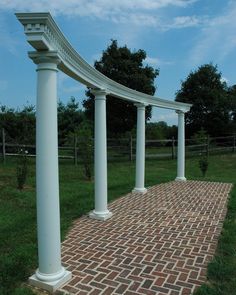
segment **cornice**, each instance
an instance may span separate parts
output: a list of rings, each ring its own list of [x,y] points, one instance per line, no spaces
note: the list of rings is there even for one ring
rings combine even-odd
[[[91,66],[78,54],[67,40],[49,13],[16,13],[16,16],[24,27],[24,31],[26,35],[28,43],[37,51],[56,51],[61,61],[61,62],[58,66],[59,69],[76,80],[81,82],[92,89],[105,89],[107,93],[119,98],[138,103],[142,103],[168,109],[179,110],[185,112],[189,111],[191,105],[183,103],[167,100],[152,96],[133,90],[110,79]]]

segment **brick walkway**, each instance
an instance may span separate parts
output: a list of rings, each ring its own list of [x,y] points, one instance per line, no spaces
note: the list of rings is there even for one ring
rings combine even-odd
[[[63,244],[63,263],[73,274],[72,280],[60,290],[65,294],[89,294],[93,295],[100,294],[124,294],[128,295],[143,294],[175,295],[180,294],[189,295],[206,280],[206,271],[207,265],[214,255],[226,212],[227,198],[231,188],[231,184],[193,181],[185,182],[172,182],[151,187],[145,195],[129,194],[111,203],[109,207],[113,214],[112,218],[104,222],[93,220],[84,216],[75,222]]]

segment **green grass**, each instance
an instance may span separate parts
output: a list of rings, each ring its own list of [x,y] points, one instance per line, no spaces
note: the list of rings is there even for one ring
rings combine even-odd
[[[224,181],[234,183],[234,185],[228,205],[228,212],[224,224],[223,230],[219,240],[215,257],[209,264],[207,274],[208,282],[199,288],[195,294],[196,295],[232,295],[236,294],[236,155],[232,156],[228,155],[229,156],[221,156],[224,160],[224,162],[218,161],[218,157],[212,157],[211,161],[210,163],[209,180]],[[212,161],[213,158],[216,161]],[[228,171],[225,171],[227,167]],[[211,171],[214,170],[214,173]]]
[[[35,188],[35,167],[33,159],[30,163],[29,175],[27,181],[26,188],[22,191],[16,190],[16,164],[14,160],[8,159],[6,164],[0,165],[0,278],[0,294],[28,295],[33,294],[31,290],[21,286],[34,271],[37,266]],[[197,294],[235,294],[236,286],[236,188],[235,185],[229,204],[229,209],[223,232],[220,240],[216,258],[210,263],[208,272],[209,284],[200,288]],[[94,208],[94,193],[93,182],[89,182],[84,179],[81,165],[75,167],[70,160],[62,160],[60,164],[60,189],[61,221],[62,237],[64,238],[72,221]],[[110,201],[131,191],[134,187],[135,171],[135,163],[125,162],[114,162],[108,164],[108,193]],[[236,154],[210,156],[210,163],[205,179],[209,181],[235,182],[236,170]],[[176,177],[176,160],[155,160],[146,160],[146,187],[172,180]],[[196,179],[203,180],[198,165],[198,158],[191,158],[186,161],[186,174],[189,179]]]

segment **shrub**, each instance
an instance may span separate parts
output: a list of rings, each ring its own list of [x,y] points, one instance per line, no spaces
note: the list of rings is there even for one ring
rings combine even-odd
[[[28,152],[27,150],[21,149],[18,154],[17,165],[16,171],[17,179],[17,188],[21,190],[23,189],[26,181],[28,169],[28,160],[27,156]]]
[[[208,160],[206,156],[203,156],[199,161],[199,167],[202,173],[202,176],[205,177],[206,171],[207,173],[208,165]]]
[[[78,143],[79,155],[82,161],[82,164],[84,168],[84,174],[87,180],[91,180],[92,178],[93,157],[93,153],[94,147],[92,135],[92,129],[90,123],[85,121],[86,122],[82,122],[79,126],[78,133]]]

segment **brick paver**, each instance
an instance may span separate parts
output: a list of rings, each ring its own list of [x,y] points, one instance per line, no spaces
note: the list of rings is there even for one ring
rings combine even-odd
[[[113,217],[105,222],[97,221],[84,216],[75,222],[62,246],[62,257],[63,263],[73,274],[72,280],[59,290],[67,294],[89,294],[93,295],[102,294],[123,294],[130,295],[141,294],[152,295],[156,294],[163,295],[173,295],[178,294],[189,295],[206,280],[206,271],[207,265],[214,255],[226,212],[227,198],[232,186],[231,184],[193,181],[185,182],[171,182],[150,187],[145,195],[130,193],[109,204],[109,208],[113,213]]]

